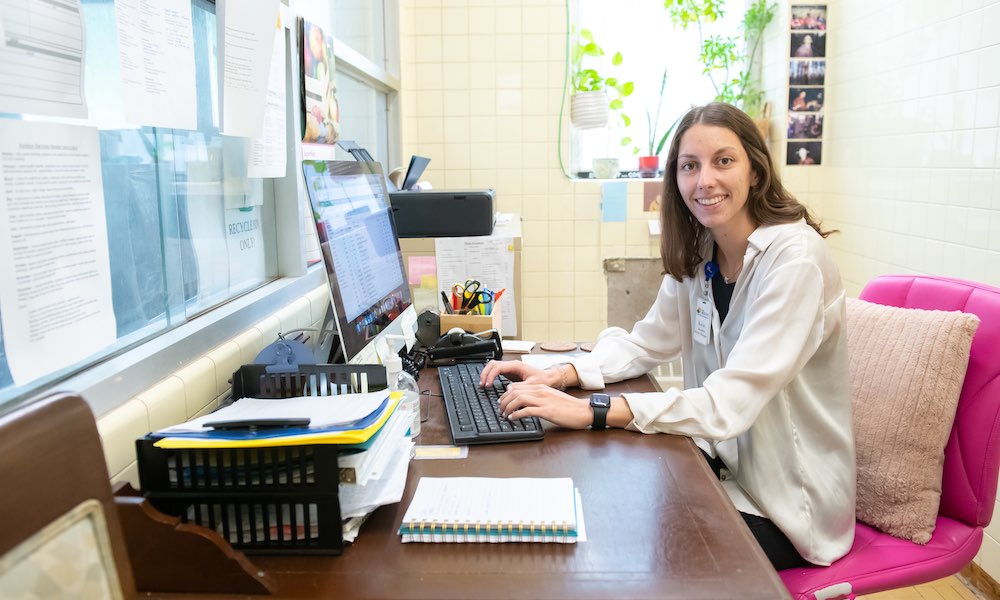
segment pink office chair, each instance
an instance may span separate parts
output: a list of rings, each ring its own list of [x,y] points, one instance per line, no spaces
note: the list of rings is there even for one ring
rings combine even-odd
[[[933,536],[925,546],[888,535],[860,522],[856,524],[855,541],[850,552],[831,566],[788,569],[779,574],[795,600],[833,600],[924,583],[957,573],[975,557],[981,545],[984,528],[991,520],[996,496],[1000,455],[1000,330],[1000,289],[967,281],[930,276],[893,275],[877,277],[866,286],[859,297],[865,301],[891,306],[975,313],[981,321],[972,343],[969,363],[950,437],[945,450],[941,500]]]

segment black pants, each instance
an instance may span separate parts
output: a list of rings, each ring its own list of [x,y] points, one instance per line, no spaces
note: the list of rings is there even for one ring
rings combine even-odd
[[[779,570],[809,565],[808,561],[802,558],[789,540],[771,520],[760,516],[744,513],[740,513],[752,534],[776,570]],[[712,458],[702,451],[703,455],[717,477],[721,477],[721,469],[726,467],[720,458]]]

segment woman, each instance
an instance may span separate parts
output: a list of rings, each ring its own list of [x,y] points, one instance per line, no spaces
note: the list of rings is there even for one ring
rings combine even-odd
[[[484,383],[503,373],[516,381],[500,399],[502,413],[512,419],[535,415],[565,427],[603,429],[606,424],[646,433],[669,433],[692,436],[723,480],[723,485],[776,569],[809,564],[828,565],[851,549],[854,529],[855,461],[850,415],[845,318],[845,294],[838,271],[824,244],[825,231],[780,184],[765,144],[751,119],[731,105],[716,103],[690,110],[681,120],[669,151],[661,212],[661,256],[666,274],[651,310],[629,333],[617,327],[603,332],[591,354],[544,371],[517,361],[489,363],[481,375]],[[611,398],[609,407],[600,394],[589,403],[558,391],[570,385],[599,390],[607,383],[637,377],[681,355],[685,388]]]
[[[802,90],[792,101],[790,107],[792,111],[803,111],[807,110],[806,91]]]
[[[805,35],[800,46],[796,50],[794,56],[800,58],[808,58],[813,57],[813,53],[812,44],[813,40],[811,35]]]

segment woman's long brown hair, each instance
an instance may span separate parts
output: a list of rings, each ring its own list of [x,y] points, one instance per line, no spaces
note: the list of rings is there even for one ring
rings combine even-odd
[[[794,222],[803,219],[824,238],[835,231],[823,230],[818,220],[783,187],[775,171],[770,153],[760,132],[750,117],[734,106],[717,102],[691,109],[680,121],[673,137],[669,151],[664,175],[661,214],[661,255],[664,271],[679,281],[684,277],[694,277],[697,266],[705,259],[700,252],[710,232],[694,217],[685,203],[677,185],[678,158],[680,142],[687,131],[696,123],[727,128],[736,134],[748,156],[758,182],[750,188],[747,202],[748,214],[754,226]]]

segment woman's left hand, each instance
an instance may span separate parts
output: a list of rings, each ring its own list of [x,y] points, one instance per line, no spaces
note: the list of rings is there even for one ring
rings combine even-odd
[[[510,419],[518,419],[531,416],[539,417],[560,426],[576,429],[584,429],[593,423],[593,413],[588,401],[576,398],[546,385],[520,382],[508,384],[507,390],[499,399],[501,414]]]

